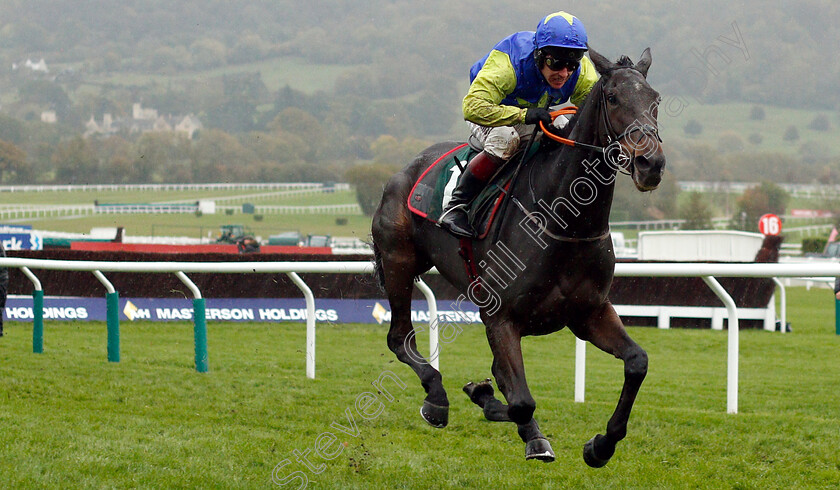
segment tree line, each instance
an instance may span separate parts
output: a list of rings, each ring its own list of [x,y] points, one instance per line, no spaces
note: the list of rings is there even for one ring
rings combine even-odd
[[[28,57],[45,57],[54,68],[47,77],[0,69],[0,181],[5,183],[183,182],[277,180],[366,180],[366,172],[380,176],[408,162],[423,146],[442,139],[465,139],[460,110],[469,66],[506,33],[533,29],[541,16],[558,9],[557,4],[541,0],[523,5],[472,0],[456,3],[433,0],[420,4],[388,0],[299,4],[284,0],[179,1],[149,0],[141,4],[95,0],[81,4],[67,0],[9,0],[0,7],[0,60],[6,68]],[[651,83],[664,93],[717,101],[734,100],[838,109],[840,65],[820,63],[839,39],[829,21],[840,7],[830,0],[802,0],[794,13],[767,9],[756,0],[736,5],[719,0],[674,9],[658,0],[576,5],[574,11],[588,26],[591,45],[610,58],[626,53],[635,58],[648,44],[654,49]],[[833,156],[805,147],[800,158],[751,151],[747,145],[733,151],[686,141],[666,144],[670,171],[658,191],[640,196],[620,179],[613,214],[619,220],[678,217],[676,176],[683,180],[755,180],[755,175],[781,182],[821,179],[840,182],[840,162]],[[120,133],[104,138],[80,138],[86,120],[106,114],[125,118],[137,101],[168,114],[196,113],[205,127],[192,140],[168,133]],[[291,58],[319,66],[343,67],[333,86],[320,92],[268,85],[252,63]],[[40,113],[47,107],[56,112],[59,124],[40,123]],[[811,66],[822,66],[815,83],[801,83]],[[170,82],[146,81],[141,74],[164,75]],[[122,82],[95,82],[122,74]],[[709,11],[727,11],[727,17],[708,15]]]
[[[52,63],[73,64],[88,73],[112,72],[179,73],[292,56],[317,64],[358,65],[349,82],[357,82],[356,91],[385,90],[373,98],[428,91],[435,93],[450,81],[465,81],[469,66],[502,37],[514,31],[535,29],[538,19],[561,8],[546,0],[517,4],[499,0],[454,2],[430,0],[420,6],[410,2],[383,0],[298,3],[287,0],[178,1],[148,0],[141,3],[94,0],[81,3],[68,0],[7,0],[0,9],[0,58],[6,66],[28,56],[46,57]],[[831,0],[801,0],[789,8],[768,8],[761,0],[696,2],[675,8],[661,0],[620,0],[605,4],[581,4],[566,8],[585,21],[593,48],[613,58],[625,53],[634,57],[649,45],[654,55],[653,83],[665,93],[712,100],[733,100],[799,107],[840,110],[840,65],[828,62],[840,40],[834,21],[840,17],[840,5]]]

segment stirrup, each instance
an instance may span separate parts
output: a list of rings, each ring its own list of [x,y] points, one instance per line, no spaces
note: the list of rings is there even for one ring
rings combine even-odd
[[[446,210],[436,224],[438,227],[442,228],[457,238],[475,238],[476,234],[469,222],[469,218],[466,209],[466,205],[462,204],[458,204]],[[451,212],[457,210],[458,210],[464,213],[465,227],[445,218],[452,217]]]
[[[457,209],[463,209],[465,213],[467,212],[465,204],[459,204],[452,206],[448,207],[440,216],[436,224],[440,227],[445,217],[449,215],[453,211]]]

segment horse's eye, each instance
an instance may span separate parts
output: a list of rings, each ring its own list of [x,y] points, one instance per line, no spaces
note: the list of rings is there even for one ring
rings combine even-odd
[[[607,101],[611,104],[617,104],[617,101],[618,103],[616,96],[613,94],[611,93],[607,95]]]

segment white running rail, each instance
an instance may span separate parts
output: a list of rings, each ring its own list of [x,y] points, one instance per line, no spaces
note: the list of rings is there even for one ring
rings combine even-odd
[[[737,309],[732,298],[716,281],[714,277],[756,277],[773,278],[810,277],[831,278],[840,276],[840,263],[791,263],[777,264],[754,263],[617,263],[614,275],[622,277],[701,277],[721,299],[727,309],[729,320],[727,358],[727,413],[738,413],[739,329],[730,326],[739,325]],[[231,262],[210,263],[190,262],[122,262],[72,261],[14,258],[0,258],[0,267],[20,267],[40,291],[40,283],[31,270],[99,271],[97,277],[103,280],[102,272],[169,273],[185,277],[185,273],[283,273],[291,275],[310,273],[334,273],[369,274],[373,272],[373,264],[369,262]],[[315,317],[314,298],[310,291],[303,290],[307,300],[307,375],[314,378],[315,358]],[[585,349],[579,339],[576,348],[575,399],[583,402],[584,384],[584,367]],[[430,315],[430,352],[438,352],[436,315]],[[433,308],[435,300],[430,289],[420,286]],[[438,273],[434,268],[428,273]]]

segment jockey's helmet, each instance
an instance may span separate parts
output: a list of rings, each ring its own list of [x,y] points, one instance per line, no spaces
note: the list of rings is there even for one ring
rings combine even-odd
[[[587,44],[587,35],[583,23],[576,17],[564,11],[560,11],[549,15],[542,19],[538,25],[535,34],[535,49],[540,50],[549,46],[585,51],[588,49]]]

